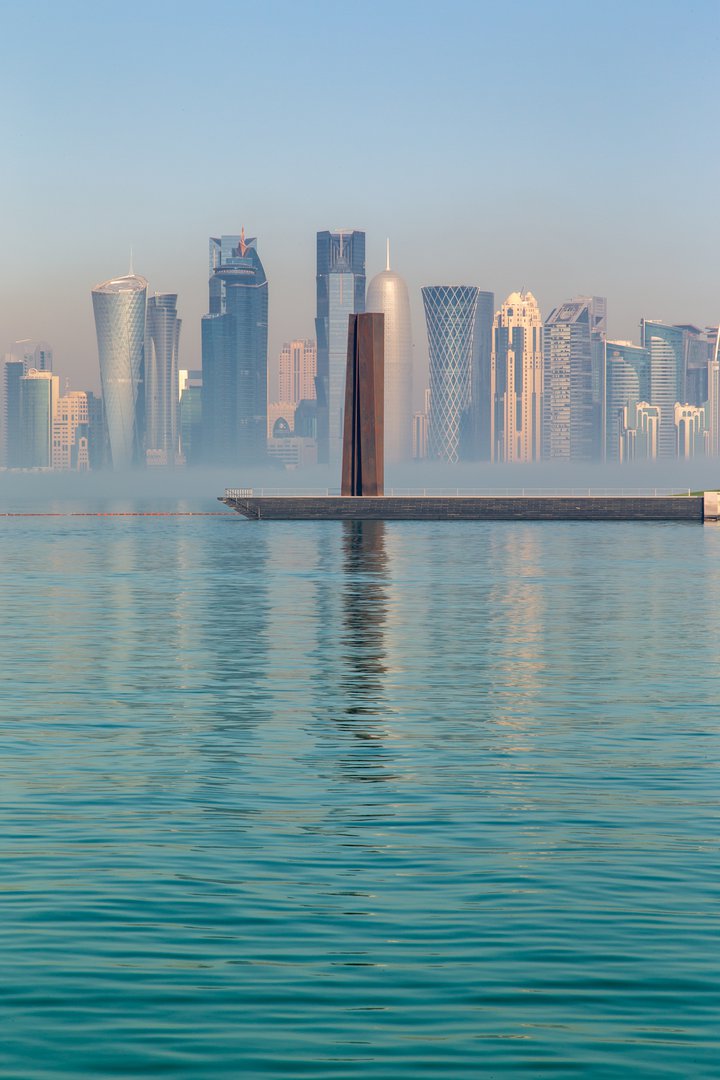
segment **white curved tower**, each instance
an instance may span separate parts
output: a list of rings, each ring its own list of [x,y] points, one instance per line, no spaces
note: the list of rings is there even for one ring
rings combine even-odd
[[[384,433],[385,461],[389,464],[409,460],[412,456],[412,351],[410,310],[408,290],[404,279],[390,269],[389,242],[386,270],[376,275],[369,283],[367,292],[366,311],[383,313],[385,317],[385,343],[384,347],[385,365],[385,429]]]
[[[147,281],[138,275],[131,274],[99,284],[92,291],[92,296],[96,327],[102,388],[112,464],[115,470],[141,464],[143,455],[144,369],[144,350],[146,315]]]

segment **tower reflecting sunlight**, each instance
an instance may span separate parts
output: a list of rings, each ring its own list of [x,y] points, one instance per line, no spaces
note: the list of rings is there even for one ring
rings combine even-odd
[[[142,277],[131,274],[98,284],[92,291],[102,389],[106,418],[112,467],[117,470],[141,464],[144,454],[144,377],[145,373],[144,352],[147,292],[148,282]]]

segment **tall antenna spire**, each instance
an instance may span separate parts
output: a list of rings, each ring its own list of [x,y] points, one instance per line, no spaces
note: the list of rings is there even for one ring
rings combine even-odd
[[[134,276],[133,259],[133,249],[131,245],[130,252],[130,260],[128,276]]]
[[[390,241],[388,237],[386,240],[386,271],[390,271]]]

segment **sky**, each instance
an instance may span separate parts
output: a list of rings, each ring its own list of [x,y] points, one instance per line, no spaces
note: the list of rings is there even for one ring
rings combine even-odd
[[[682,5],[676,0],[464,2],[296,0],[112,3],[108,0],[2,1],[4,107],[0,113],[2,228],[0,236],[0,352],[22,337],[48,340],[54,348],[56,371],[76,388],[100,388],[90,290],[94,284],[126,272],[132,247],[135,267],[156,291],[177,292],[182,320],[181,367],[200,367],[200,318],[207,309],[207,238],[244,229],[257,243],[270,283],[270,368],[284,340],[314,335],[316,230],[359,227],[367,232],[367,279],[384,268],[385,238],[390,236],[393,266],[410,286],[418,396],[425,385],[427,346],[420,291],[425,284],[473,284],[495,292],[497,304],[515,288],[533,290],[544,314],[576,293],[607,295],[610,337],[637,340],[640,317],[712,326],[720,320],[718,240],[720,3],[710,0]]]

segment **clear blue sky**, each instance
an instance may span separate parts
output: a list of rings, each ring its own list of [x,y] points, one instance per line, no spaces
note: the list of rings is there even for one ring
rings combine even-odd
[[[471,282],[502,296],[524,286],[535,291],[544,313],[574,292],[607,294],[611,335],[636,338],[640,316],[706,324],[720,320],[720,259],[718,255],[720,3],[655,0],[494,4],[479,1],[253,2],[235,1],[126,3],[31,0],[3,6],[2,198],[0,351],[20,337],[46,337],[55,347],[57,368],[78,386],[98,384],[90,294],[92,284],[127,270],[129,247],[153,289],[178,292],[183,325],[183,364],[199,366],[199,319],[207,304],[207,236],[241,229],[256,236],[270,281],[271,363],[283,338],[313,334],[315,231],[322,228],[360,227],[368,233],[368,276],[383,268],[385,235],[392,239],[394,266],[410,283],[418,367],[426,351],[419,287],[426,283]]]

